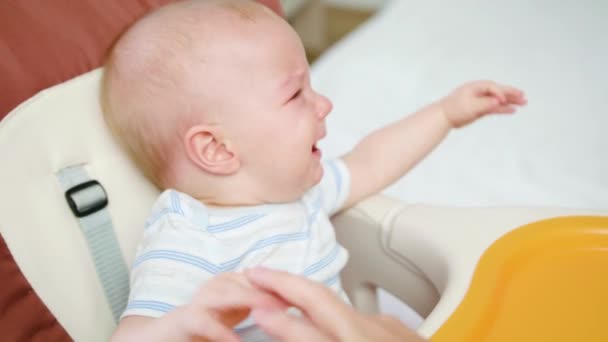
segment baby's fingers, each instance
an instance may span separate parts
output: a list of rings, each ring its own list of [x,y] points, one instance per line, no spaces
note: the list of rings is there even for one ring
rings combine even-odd
[[[506,96],[503,88],[492,82],[486,86],[485,93],[497,98],[500,104],[506,104],[507,102],[507,96]]]
[[[496,112],[497,109],[502,107],[499,102],[500,100],[495,97],[489,96],[479,98],[472,103],[469,107],[475,115],[477,117],[490,113]]]
[[[525,95],[522,91],[516,88],[509,86],[501,86],[503,92],[506,98],[510,104],[523,105],[525,105],[527,102]]]
[[[516,110],[514,106],[510,105],[504,105],[506,106],[501,106],[497,108],[492,111],[493,113],[506,114],[510,114],[515,112]]]
[[[500,105],[504,106],[510,104],[521,105],[525,105],[527,101],[523,92],[516,88],[511,86],[498,84],[494,82],[490,81],[486,81],[479,83],[480,87],[478,91],[480,95],[493,97],[497,99]]]
[[[499,85],[492,81],[476,81],[478,82],[473,82],[468,86],[473,90],[473,94],[477,97],[485,98],[486,97],[490,98],[494,98],[501,104],[506,103],[507,99],[502,88]]]

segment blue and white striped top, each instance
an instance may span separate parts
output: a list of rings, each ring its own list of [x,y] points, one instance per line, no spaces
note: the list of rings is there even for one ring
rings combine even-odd
[[[324,174],[319,184],[309,190],[299,201],[282,204],[271,204],[247,207],[219,208],[208,207],[186,194],[171,190],[164,191],[157,200],[148,219],[131,273],[131,290],[128,304],[123,316],[136,315],[159,317],[177,306],[186,304],[206,280],[221,272],[240,271],[250,267],[259,266],[283,270],[302,275],[325,284],[333,289],[347,301],[346,297],[340,285],[339,274],[348,259],[347,251],[337,243],[329,217],[340,209],[347,197],[350,186],[350,175],[345,164],[339,159],[323,162]],[[259,334],[247,330],[256,330],[249,319],[236,328],[245,340],[259,340]]]

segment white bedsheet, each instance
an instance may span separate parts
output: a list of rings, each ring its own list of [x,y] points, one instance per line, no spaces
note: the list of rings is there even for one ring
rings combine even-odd
[[[530,104],[511,117],[497,116],[485,118],[463,129],[455,131],[423,162],[385,192],[409,202],[462,206],[529,205],[608,209],[608,2],[601,0],[576,1],[528,0],[493,1],[471,0],[454,1],[440,0],[393,0],[379,14],[324,55],[312,68],[313,86],[334,101],[334,110],[328,119],[328,137],[321,143],[326,156],[335,156],[347,151],[362,137],[373,129],[400,118],[441,96],[466,80],[487,78],[516,85],[526,91]]]

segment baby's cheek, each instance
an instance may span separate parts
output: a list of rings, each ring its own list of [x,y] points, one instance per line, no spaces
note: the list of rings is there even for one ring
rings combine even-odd
[[[177,179],[181,179],[184,174],[187,174],[187,167],[190,163],[190,158],[186,152],[182,145],[175,144],[175,148],[167,149],[164,154],[166,162],[162,163],[158,171],[158,176],[163,184],[163,185],[174,184]]]

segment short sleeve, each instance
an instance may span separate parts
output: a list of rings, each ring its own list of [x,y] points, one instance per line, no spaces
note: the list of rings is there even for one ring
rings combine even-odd
[[[345,202],[350,192],[350,173],[345,163],[340,159],[332,159],[323,162],[324,173],[319,185],[320,194],[324,209],[328,215],[332,215],[339,211]]]
[[[219,251],[212,236],[204,231],[204,227],[197,227],[183,217],[177,214],[167,214],[145,229],[143,238],[139,246],[136,257],[131,269],[130,290],[129,298],[126,309],[122,316],[137,315],[152,317],[159,317],[177,307],[188,303],[202,284],[215,275],[221,272],[216,259],[211,257]]]

